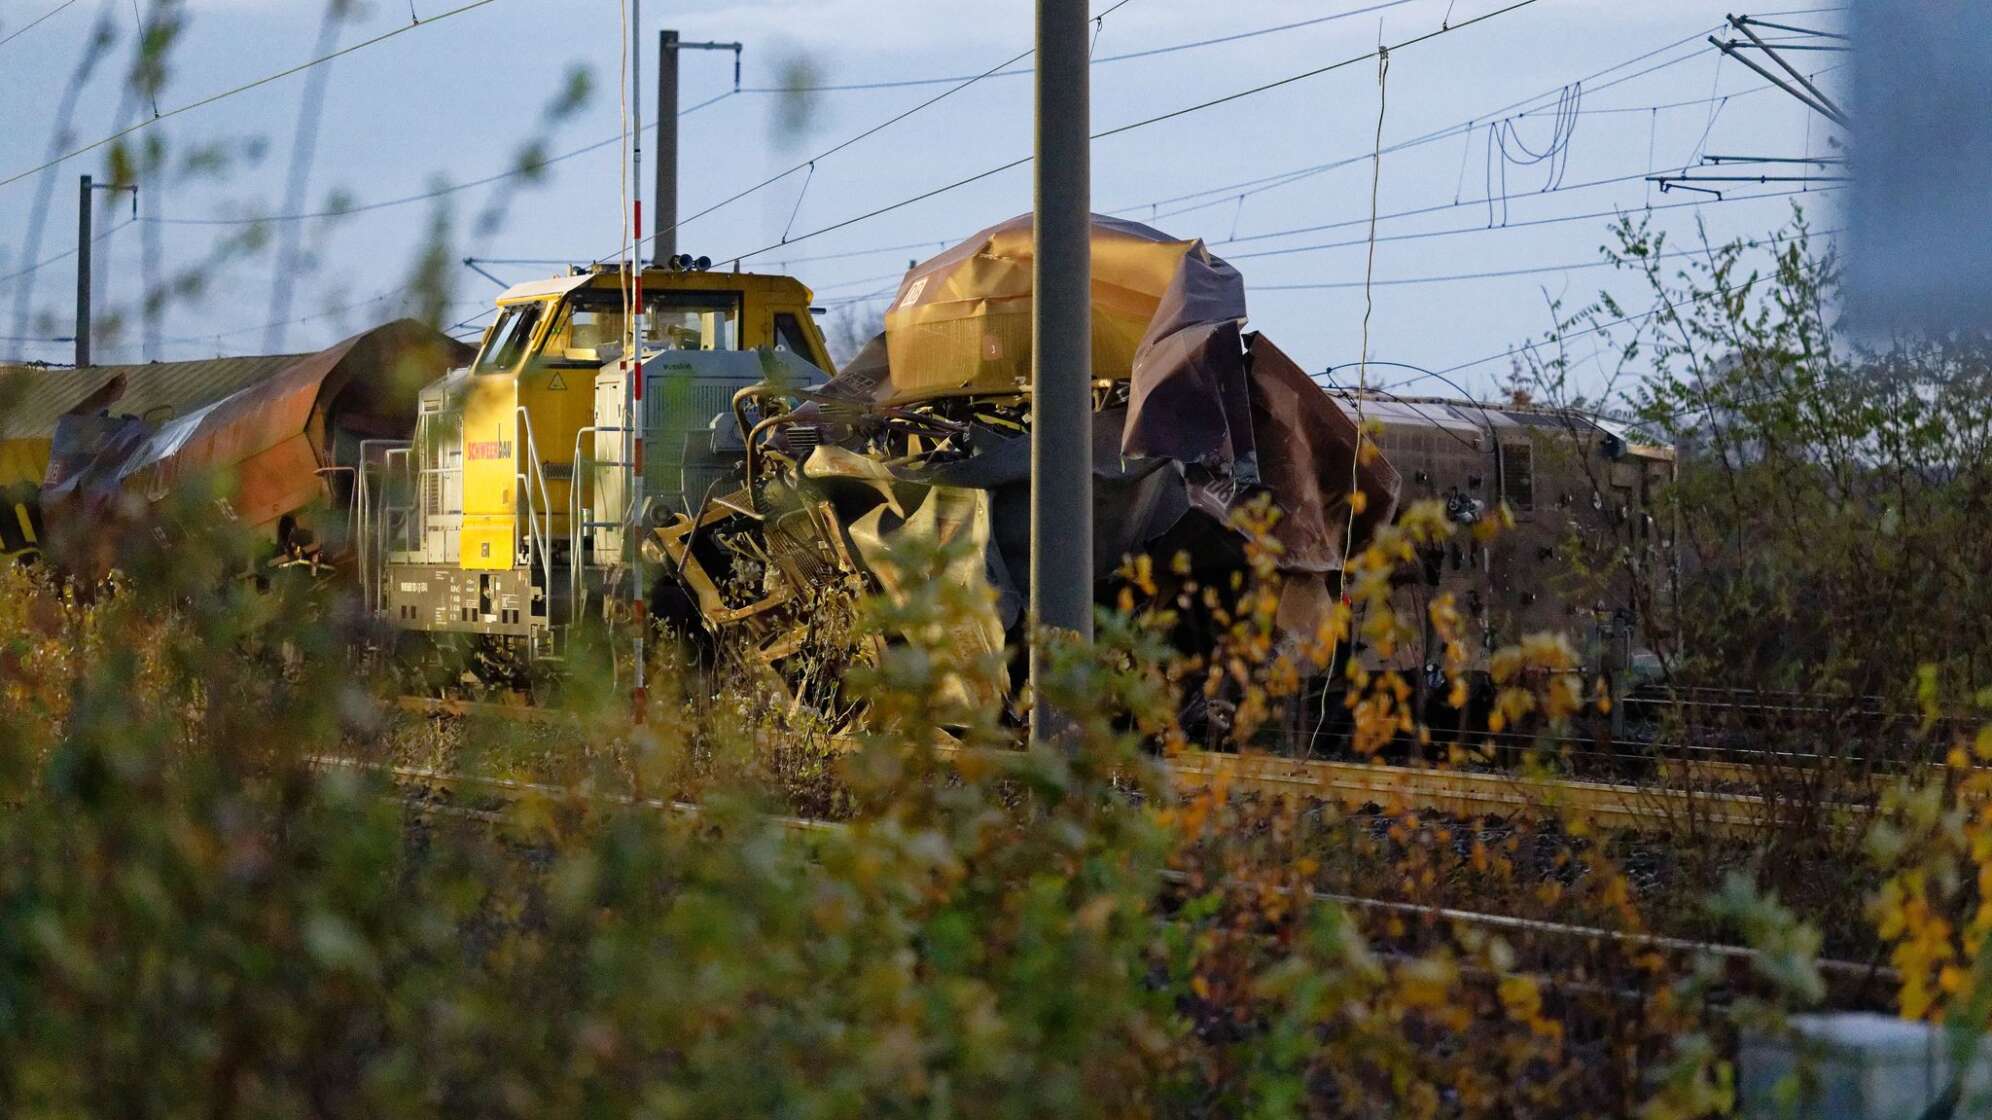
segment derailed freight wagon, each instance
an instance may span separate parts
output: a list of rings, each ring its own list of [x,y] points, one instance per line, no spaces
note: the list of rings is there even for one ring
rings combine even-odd
[[[893,592],[890,552],[908,542],[969,539],[969,557],[952,578],[986,583],[995,593],[987,615],[962,621],[952,639],[967,652],[992,653],[1021,646],[1028,589],[1032,221],[1023,216],[990,228],[908,272],[886,316],[885,331],[819,390],[770,385],[746,393],[745,472],[739,489],[652,531],[651,555],[662,575],[657,607],[681,627],[736,641],[777,669],[823,660],[811,627],[840,613],[823,602],[825,589],[856,584]],[[1386,460],[1355,461],[1356,423],[1266,337],[1246,333],[1243,278],[1198,241],[1174,239],[1138,223],[1096,216],[1092,228],[1094,571],[1096,600],[1113,602],[1116,571],[1129,554],[1151,554],[1164,574],[1181,554],[1202,584],[1223,587],[1246,563],[1246,537],[1233,522],[1238,508],[1263,493],[1277,505],[1279,625],[1309,635],[1333,602],[1346,545],[1362,548],[1394,509],[1399,479]],[[1187,649],[1207,648],[1214,635],[1190,627],[1176,637]],[[818,673],[810,687],[833,688],[832,675]]]
[[[1584,683],[1626,692],[1656,667],[1648,645],[1672,587],[1670,536],[1651,513],[1674,471],[1671,449],[1643,445],[1620,424],[1574,411],[1325,392],[1265,336],[1247,331],[1242,279],[1199,242],[1175,240],[1140,224],[1095,217],[1093,231],[1095,599],[1110,604],[1123,557],[1147,553],[1162,574],[1184,555],[1197,582],[1222,588],[1245,563],[1244,538],[1232,521],[1240,506],[1263,494],[1277,507],[1277,640],[1305,645],[1339,595],[1346,548],[1360,551],[1409,502],[1437,500],[1459,531],[1396,575],[1392,607],[1424,629],[1423,639],[1384,653],[1358,645],[1353,654],[1370,667],[1396,669],[1427,694],[1443,677],[1427,609],[1437,595],[1451,594],[1471,640],[1466,671],[1484,686],[1493,651],[1541,631],[1569,636]],[[819,390],[774,386],[748,393],[756,421],[739,427],[747,446],[743,487],[653,531],[651,555],[664,572],[659,603],[683,629],[733,637],[772,665],[823,660],[810,634],[829,587],[890,585],[888,555],[896,544],[968,536],[983,561],[953,574],[994,588],[995,611],[959,627],[955,642],[986,653],[1021,644],[1028,564],[1031,228],[1027,215],[992,228],[908,272],[886,316],[884,333]],[[1175,636],[1187,653],[1207,652],[1214,636],[1191,625]],[[1471,530],[1506,510],[1514,524],[1485,539]],[[1356,455],[1358,425],[1371,429],[1380,458]]]
[[[1655,679],[1661,669],[1651,643],[1665,633],[1676,582],[1672,526],[1660,512],[1665,489],[1675,480],[1675,450],[1643,442],[1629,426],[1588,411],[1391,394],[1330,387],[1338,404],[1373,430],[1378,447],[1400,473],[1402,504],[1425,500],[1439,502],[1457,530],[1444,545],[1425,548],[1394,590],[1393,607],[1399,618],[1418,621],[1420,638],[1384,656],[1365,650],[1367,665],[1396,670],[1428,689],[1442,686],[1442,655],[1426,609],[1438,596],[1449,595],[1464,625],[1470,672],[1484,678],[1491,654],[1531,634],[1556,633],[1570,638],[1587,684],[1602,681],[1619,696]],[[1471,530],[1504,511],[1513,522],[1484,540]]]
[[[436,370],[465,360],[466,347],[420,323],[406,319],[370,329],[316,353],[18,372],[1,385],[10,405],[0,423],[0,448],[14,476],[18,523],[33,530],[32,546],[73,575],[95,578],[121,563],[133,530],[150,540],[170,528],[156,523],[184,482],[202,476],[217,484],[213,501],[179,515],[237,523],[262,539],[267,564],[302,567],[322,577],[351,568],[353,480],[371,442],[405,435],[413,423],[415,389]]]

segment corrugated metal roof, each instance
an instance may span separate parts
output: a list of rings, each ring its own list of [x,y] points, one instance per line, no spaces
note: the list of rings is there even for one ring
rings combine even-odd
[[[204,407],[244,387],[262,381],[305,356],[292,354],[126,365],[89,366],[78,369],[8,370],[0,373],[0,440],[49,438],[58,418],[121,375],[126,379],[124,391],[107,409],[114,416],[132,415],[157,424]]]

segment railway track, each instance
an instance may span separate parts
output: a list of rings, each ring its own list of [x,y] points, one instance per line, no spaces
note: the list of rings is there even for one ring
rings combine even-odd
[[[1603,829],[1641,831],[1691,826],[1702,834],[1747,836],[1763,831],[1777,820],[1777,804],[1760,793],[1725,791],[1725,787],[1754,786],[1758,771],[1750,765],[1697,760],[1681,763],[1665,773],[1674,784],[1523,776],[1504,772],[1436,768],[1369,761],[1305,759],[1269,754],[1190,751],[1171,757],[1167,763],[1178,787],[1188,792],[1218,785],[1235,792],[1328,801],[1352,810],[1375,806],[1387,811],[1435,812],[1456,816],[1506,816],[1548,810],[1580,817]],[[575,721],[571,713],[522,705],[404,697],[397,702],[403,711],[450,718],[476,717],[549,724]],[[1852,799],[1841,808],[1851,827],[1868,810]]]
[[[1758,950],[1734,944],[1604,928],[1459,908],[1310,889],[1307,895],[1316,902],[1429,923],[1463,925],[1499,932],[1618,947],[1633,951],[1654,951],[1707,956],[1733,965],[1748,966],[1761,955]],[[579,791],[567,787],[334,756],[314,756],[310,764],[324,770],[346,769],[385,778],[404,789],[403,804],[415,812],[497,825],[506,818],[503,810],[435,802],[436,790],[475,789],[506,803],[536,796],[556,800],[579,797],[590,802],[692,816],[702,811],[696,803]],[[1834,982],[1858,993],[1875,984],[1899,984],[1899,973],[1888,967],[1853,961],[1822,959],[1815,962],[1820,972]],[[798,834],[836,834],[847,827],[840,822],[782,815],[771,820]],[[1265,771],[1248,767],[1233,772],[1230,780],[1249,783],[1270,780]],[[1164,879],[1179,887],[1189,881],[1181,872],[1164,871]],[[1221,771],[1199,772],[1212,779]]]
[[[1775,819],[1775,810],[1761,795],[1704,791],[1692,787],[1525,777],[1506,773],[1440,769],[1350,761],[1298,760],[1269,755],[1186,752],[1169,760],[1178,785],[1190,789],[1222,784],[1231,790],[1334,801],[1349,809],[1375,805],[1384,809],[1442,813],[1455,816],[1505,816],[1546,809],[1565,810],[1603,828],[1635,831],[1692,824],[1705,831],[1741,836],[1760,831]]]

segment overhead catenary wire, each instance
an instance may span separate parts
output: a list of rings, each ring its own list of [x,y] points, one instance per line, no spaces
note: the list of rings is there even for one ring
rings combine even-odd
[[[624,136],[617,134],[572,150],[493,174],[464,182],[397,197],[308,212],[219,218],[140,218],[142,222],[165,225],[217,226],[246,225],[346,217],[355,214],[428,201],[522,175],[534,173],[549,166],[623,142]],[[735,95],[736,91],[727,90],[679,112],[678,117],[683,118]],[[653,131],[656,124],[645,125],[645,131]]]
[[[8,43],[48,19],[74,4],[77,0],[64,0],[57,6],[13,32],[0,39],[0,47],[4,47]]]
[[[1108,213],[1122,213],[1142,208],[1153,208],[1215,195],[1228,195],[1242,188],[1249,188],[1292,178],[1303,178],[1315,172],[1330,170],[1362,160],[1367,156],[1356,156],[1245,181],[1224,184],[1204,190],[1113,209]],[[1472,131],[1476,125],[1518,110],[1530,112],[1526,107],[1558,93],[1560,88],[1528,96],[1476,115],[1463,125],[1445,127],[1392,145],[1385,150],[1387,154],[1418,144]],[[1578,79],[1573,84],[1590,83],[1607,74],[1701,39],[1707,31],[1699,31]],[[1592,88],[1593,93],[1662,68],[1686,62],[1707,52],[1710,48],[1699,46],[1689,52],[1650,68]],[[1719,30],[1722,25],[1715,25],[1711,30]]]
[[[868,253],[880,253],[890,251],[899,251],[900,247],[893,247],[891,248],[884,248],[868,250],[860,250],[849,253],[834,253],[822,254],[815,256],[809,257],[793,258],[794,261],[821,260],[822,259],[832,259],[850,256],[862,255]],[[908,243],[902,248],[918,248],[930,245],[942,245],[947,243],[945,241],[925,241]],[[825,230],[820,230],[806,233],[798,237],[792,237],[788,239],[789,244],[793,244],[806,238],[816,236],[821,233],[826,232]],[[1647,52],[1642,58],[1649,58],[1660,52],[1665,50],[1666,47],[1658,48],[1654,51]],[[1121,131],[1128,127],[1138,127],[1144,123],[1152,123],[1153,120],[1166,118],[1152,118],[1150,122],[1137,122],[1133,125],[1129,126],[1125,126],[1121,129],[1114,131]],[[1583,111],[1588,112],[1612,111],[1619,111],[1621,110],[1603,109],[1593,109],[1588,107]],[[225,221],[238,222],[243,222],[255,220],[256,219],[229,219]],[[1018,162],[1006,165],[1004,169],[1015,166],[1028,161],[1016,161]],[[368,204],[365,206],[357,209],[369,209],[378,204]],[[477,184],[469,183],[460,188],[452,188],[455,189],[464,189]],[[1619,64],[1621,68],[1637,60],[1628,60],[1628,62]],[[1228,198],[1235,200],[1238,196],[1234,191]],[[720,94],[720,98],[731,96],[731,92]],[[415,196],[408,201],[418,201],[422,196]],[[394,204],[399,200],[386,200],[388,204]],[[432,197],[434,192],[425,192],[425,195]],[[1637,109],[1635,110],[1623,110],[1626,111],[1648,111],[1644,109]],[[1203,106],[1197,106],[1185,111],[1190,111]],[[1233,240],[1247,240],[1250,238],[1238,238]],[[931,194],[926,194],[921,197],[931,197]],[[1458,131],[1456,130],[1448,130],[1446,134],[1450,135],[1450,131]],[[304,217],[309,215],[299,215],[296,217]],[[839,223],[840,226],[850,223]],[[607,142],[615,142],[613,138]],[[1256,236],[1271,236],[1269,235],[1253,235]],[[1383,215],[1380,217],[1389,217],[1389,215]],[[1765,197],[1763,196],[1748,196],[1751,197]],[[553,157],[557,159],[566,157]],[[188,221],[201,221],[197,219]],[[860,216],[859,220],[866,216]],[[491,180],[485,179],[486,183]],[[533,262],[536,263],[547,263],[545,262]],[[1394,238],[1383,238],[1389,240]],[[1465,23],[1459,26],[1466,26]],[[1499,13],[1489,13],[1490,15]],[[952,188],[943,188],[947,190]],[[833,285],[834,288],[839,285]],[[346,212],[354,212],[352,211],[343,211]],[[1484,117],[1480,120],[1484,121]],[[687,109],[687,112],[692,111]],[[550,159],[548,162],[552,162]],[[1487,18],[1483,16],[1482,18]]]
[[[1227,183],[1197,191],[1108,209],[1106,213],[1127,214],[1148,208],[1153,218],[1170,216],[1156,213],[1163,206],[1203,199],[1209,200],[1168,213],[1183,213],[1230,200],[1241,188],[1252,194],[1291,185],[1326,172],[1357,164],[1367,159],[1367,154],[1358,154],[1236,182]],[[1556,90],[1471,117],[1466,123],[1437,129],[1388,145],[1386,155],[1472,132],[1479,123],[1541,98],[1556,96]],[[1698,106],[1775,89],[1773,85],[1765,84],[1718,96],[1679,100],[1656,105],[1589,107],[1576,110],[1579,116],[1609,113],[1640,112]],[[1592,93],[1671,65],[1697,58],[1704,50],[1698,50],[1643,71],[1591,89]],[[1511,115],[1517,118],[1539,110],[1530,109]],[[1581,83],[1593,80],[1589,77],[1577,80]]]
[[[1177,196],[1111,209],[1108,213],[1124,213],[1143,208],[1152,208],[1183,200],[1197,198],[1210,194],[1224,194],[1222,201],[1236,202],[1239,187],[1247,188],[1246,193],[1255,193],[1248,188],[1265,184],[1282,185],[1287,181],[1297,181],[1313,173],[1351,164],[1365,157],[1358,156],[1325,164],[1320,164],[1241,183],[1228,184],[1222,187],[1186,195]],[[1394,152],[1418,144],[1448,137],[1457,133],[1470,132],[1477,123],[1486,121],[1490,117],[1531,103],[1544,97],[1556,96],[1558,91],[1553,90],[1546,93],[1521,99],[1474,117],[1464,125],[1442,129],[1392,145],[1385,152]],[[944,239],[935,239],[907,243],[895,246],[856,250],[843,253],[833,253],[803,257],[783,257],[783,263],[802,263],[819,260],[833,259],[921,248],[933,245],[944,246],[950,242]],[[1697,33],[1652,49],[1613,65],[1594,72],[1577,81],[1581,82],[1592,81],[1599,77],[1638,63],[1668,50],[1694,41],[1701,36],[1702,32]],[[1613,107],[1587,107],[1576,110],[1583,114],[1629,112],[1648,112],[1654,110],[1705,104],[1712,99],[1692,99],[1653,106]],[[571,263],[571,258],[480,258],[480,263],[534,265],[559,265]],[[1665,66],[1688,60],[1706,52],[1707,48],[1698,46],[1695,51],[1659,65]],[[1595,87],[1593,91],[1642,75],[1660,67],[1651,67],[1646,70],[1609,83],[1605,86]],[[1774,87],[1764,86],[1743,91],[1737,96]],[[1005,170],[1019,164],[1013,163],[996,170]],[[737,259],[760,255],[760,253],[751,253]],[[807,161],[797,167],[806,169]],[[778,243],[770,249],[780,248],[782,244]],[[709,209],[694,217],[710,213]],[[786,174],[792,174],[796,168],[791,168]],[[602,143],[615,142],[613,138]],[[1308,232],[1307,228],[1295,232]],[[1584,186],[1593,184],[1578,184],[1574,186]],[[725,205],[727,201],[722,201],[719,205]],[[757,188],[749,188],[749,193]],[[416,200],[425,196],[415,196]],[[685,223],[693,219],[686,218]]]
[[[1224,187],[1172,199],[1115,208],[1105,212],[1125,215],[1149,208],[1148,221],[1155,221],[1231,202],[1235,196],[1223,193]],[[1355,155],[1268,176],[1253,181],[1265,185],[1243,192],[1252,195],[1298,183],[1321,173],[1355,165],[1368,158],[1364,155]],[[1768,84],[1710,98],[1700,98],[1648,106],[1581,109],[1582,114],[1608,112],[1647,112],[1651,110],[1689,107],[1725,101],[1777,88]],[[1447,138],[1462,131],[1461,127],[1455,126],[1408,139],[1386,147],[1386,155]],[[1630,176],[1620,179],[1605,179],[1558,186],[1531,193],[1546,194],[1565,189],[1576,189],[1629,180]],[[1155,209],[1162,203],[1207,196],[1206,200],[1165,211]],[[1471,205],[1484,205],[1489,196],[1469,201]],[[1227,184],[1234,188],[1245,184]]]
[[[1648,212],[1797,197],[1807,193],[1823,194],[1843,189],[1837,186],[1826,187],[1731,195],[1724,198],[1696,199],[1658,205],[1592,211],[1580,214],[1554,216],[1491,227],[1480,225],[1388,235],[1378,234],[1376,243],[1422,240],[1432,238],[1485,233]],[[1362,247],[1370,243],[1366,236],[1332,242],[1238,254],[1224,253],[1225,260],[1235,261],[1332,249]],[[862,250],[851,253],[825,255],[829,257],[851,257],[915,247],[944,247],[954,241],[930,241],[875,250]],[[824,291],[901,276],[901,272],[891,274],[834,282],[820,287]],[[858,297],[841,297],[826,302],[834,304],[876,298],[893,290],[888,288]],[[1339,226],[1362,225],[1369,219],[1358,217],[1333,224]],[[1254,290],[1279,290],[1277,286],[1253,285]],[[524,263],[559,264],[564,262],[548,259]],[[1229,243],[1224,241],[1209,241],[1206,245],[1215,248]],[[1616,177],[1617,182],[1631,181],[1639,175]],[[1470,200],[1459,205],[1463,207],[1478,205],[1480,200]],[[1378,221],[1390,220],[1393,214],[1378,214]],[[1460,276],[1439,279],[1483,278]],[[1540,271],[1555,271],[1557,266],[1551,266]],[[1254,238],[1276,236],[1262,233]],[[1244,242],[1253,238],[1238,238]],[[1427,212],[1423,209],[1411,213]]]
[[[1384,286],[1435,283],[1529,275],[1602,267],[1612,264],[1611,260],[1595,260],[1477,272],[1470,272],[1359,281],[1336,281],[1247,285],[1250,291],[1309,291],[1365,287],[1368,283]],[[1702,250],[1694,249],[1660,253],[1648,258],[1657,260],[1702,255]],[[1830,235],[1843,231],[1836,228],[1814,231],[1820,235]]]
[[[522,167],[514,168],[461,183],[386,199],[308,212],[217,218],[140,219],[159,224],[190,225],[237,225],[333,218],[423,202],[531,172],[619,143],[623,137],[614,135]],[[1102,58],[1102,62],[1156,55],[1294,29],[1393,7],[1412,0],[1391,0],[1391,2],[1258,30]],[[988,75],[878,83],[847,87],[795,87],[799,93],[816,89],[859,88],[880,88],[960,82],[965,86]],[[683,118],[741,93],[767,92],[788,87],[744,87],[725,91],[678,112]],[[571,263],[567,260],[529,259],[517,263]],[[1103,19],[1122,4],[1118,3],[1094,18]],[[479,258],[484,263],[511,263],[503,260]],[[934,102],[929,101],[908,111],[908,115]],[[644,126],[645,132],[655,130],[654,123]],[[1023,69],[1008,73],[1030,73]],[[792,167],[784,176],[798,169]]]
[[[41,259],[34,264],[0,277],[0,284],[4,284],[16,279],[30,274],[50,265],[75,256],[78,250],[75,246]],[[118,231],[133,224],[135,219],[127,218],[108,227],[91,238],[92,244],[102,242]]]
[[[180,343],[201,342],[264,330],[271,327],[296,325],[320,320],[384,302],[405,293],[415,286],[412,281],[383,291],[371,297],[338,305],[287,319],[280,323],[266,323],[192,336],[168,336],[161,341]],[[452,301],[453,306],[465,303],[482,301]]]
[[[1375,58],[1384,50],[1397,51],[1470,27],[1533,5],[1540,0],[1516,0],[1506,5],[1450,27],[1419,34],[1387,47],[1383,46],[1331,63],[1176,109],[1093,133],[1089,139],[1096,141],[1138,130],[1299,82]],[[730,261],[739,261],[780,247],[816,237],[905,207],[1029,163],[1033,157],[1027,155],[889,204],[768,246],[726,258]]]
[[[401,26],[304,62],[159,113],[39,164],[0,178],[2,188],[80,156],[104,147],[164,120],[187,113],[294,75],[416,29],[429,27],[439,22],[486,6],[497,0],[470,0],[466,3],[433,16],[420,23]]]
[[[1375,240],[1379,242],[1413,241],[1441,237],[1519,229],[1628,215],[1632,213],[1712,206],[1730,203],[1793,197],[1808,192],[1799,190],[1786,190],[1721,198],[1701,199],[1617,209],[1599,210],[1509,222],[1492,227],[1480,225],[1379,236]],[[1362,246],[1368,239],[1353,238],[1345,240],[1224,255],[1227,260],[1237,261]],[[1235,242],[1211,242],[1216,246]],[[1817,193],[1838,188],[1828,187]]]
[[[1248,31],[1098,57],[1091,60],[1097,65],[1147,58],[1292,31],[1401,6],[1415,0],[1385,0],[1367,6]],[[743,87],[741,93],[774,94],[868,91],[949,84],[968,80],[971,76],[957,75],[863,82],[757,86]],[[1023,76],[1035,73],[1034,68],[1025,67],[972,76],[979,80],[983,78]],[[1102,20],[1107,13],[1102,13],[1093,20]]]
[[[782,265],[840,259],[933,247],[944,248],[960,239],[953,236],[808,256],[785,256],[779,259]],[[1358,218],[1234,236],[1208,242],[1212,247],[1244,243],[1360,225],[1366,219]],[[1535,192],[1538,196],[1642,180],[1652,173],[1649,159],[1649,171],[1561,184],[1551,190]],[[1442,204],[1410,208],[1380,215],[1380,220],[1392,220],[1487,204],[1486,198],[1473,198]],[[1233,189],[1301,174],[1353,165],[1369,158],[1366,153],[1242,183],[1228,184]],[[1424,142],[1472,130],[1471,121],[1465,127],[1457,126],[1386,146],[1384,152],[1390,154]],[[1581,112],[1640,112],[1708,104],[1714,99],[1700,98],[1657,105],[1609,109],[1585,108]],[[542,258],[480,259],[480,264],[559,265],[571,263],[568,259]],[[1222,203],[1236,204],[1237,192],[1202,204],[1151,216],[1149,220],[1157,220]],[[1115,208],[1107,213],[1123,214],[1198,195],[1167,198]],[[1774,88],[1766,84],[1723,96],[1737,97]],[[782,248],[778,244],[760,252],[745,254],[743,260]],[[1782,193],[1740,196],[1738,200],[1762,197],[1783,197]],[[1542,224],[1525,221],[1516,225]]]
[[[1669,301],[1648,310],[1618,317],[1575,330],[1559,330],[1552,333],[1546,341],[1566,342],[1570,340],[1600,333],[1613,327],[1639,321],[1677,309],[1680,303],[1704,302],[1709,299],[1734,296],[1745,292],[1759,279],[1754,277],[1742,284],[1731,286],[1717,286],[1708,291],[1697,293],[1680,301]],[[1496,353],[1446,366],[1434,371],[1423,371],[1420,376],[1392,383],[1384,388],[1394,389],[1406,386],[1428,377],[1439,377],[1493,362],[1512,358],[1532,350],[1536,343],[1528,342]]]
[[[967,88],[1034,52],[1032,47],[981,73],[969,78],[860,132],[853,135],[793,166],[723,199],[685,218],[675,219],[669,227],[660,226],[638,243],[637,250],[664,233],[674,231],[698,219],[743,199],[801,170],[812,169],[815,163],[850,147]],[[1094,18],[1103,19],[1132,0],[1118,0]]]

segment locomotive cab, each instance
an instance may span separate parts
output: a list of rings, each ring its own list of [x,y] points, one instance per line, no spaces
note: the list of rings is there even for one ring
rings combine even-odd
[[[643,512],[631,507],[639,435],[649,517],[686,510],[695,480],[733,466],[725,440],[713,438],[736,391],[763,380],[768,362],[792,366],[799,380],[819,380],[831,363],[804,284],[785,276],[650,269],[643,274],[640,361],[631,361],[630,287],[622,270],[598,267],[512,287],[497,298],[497,314],[471,363],[425,389],[415,436],[407,445],[378,448],[358,521],[372,537],[361,587],[375,613],[400,629],[524,640],[529,660],[551,654],[556,629],[574,620],[587,597],[626,577],[622,529]],[[631,376],[641,367],[644,392],[635,394]],[[633,424],[629,405],[640,397],[644,406]]]

